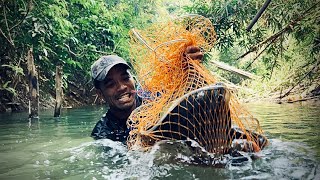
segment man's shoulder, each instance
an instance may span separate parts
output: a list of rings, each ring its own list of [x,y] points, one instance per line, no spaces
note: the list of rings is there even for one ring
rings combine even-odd
[[[108,119],[105,113],[100,119],[100,120],[97,121],[96,126],[99,125],[106,125],[109,120]]]
[[[119,124],[115,123],[115,119],[113,119],[114,117],[107,114],[101,118],[96,124],[93,130],[92,131],[91,136],[95,139],[112,139],[110,140],[125,142],[129,134],[130,129],[121,127],[120,128]]]
[[[106,115],[105,113],[96,124],[92,131],[91,136],[97,139],[105,137],[106,135],[112,132],[112,128],[108,125],[109,120]]]

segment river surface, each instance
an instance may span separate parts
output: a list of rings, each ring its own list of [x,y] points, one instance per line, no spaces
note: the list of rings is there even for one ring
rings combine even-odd
[[[128,151],[124,144],[107,140],[100,140],[94,141],[89,135],[96,122],[105,111],[105,107],[86,107],[74,109],[64,109],[60,118],[53,118],[53,110],[41,111],[39,119],[28,120],[26,113],[16,113],[0,114],[0,179],[92,179],[211,179],[320,179],[320,105],[282,104],[252,103],[246,105],[251,113],[260,120],[261,125],[270,141],[269,145],[262,151],[255,154],[255,158],[249,158],[253,156],[248,154],[248,160],[239,165],[228,164],[223,168],[188,163],[188,158],[184,152],[176,152],[177,148],[156,146],[149,152],[133,151]],[[175,161],[172,156],[184,157],[184,161]]]

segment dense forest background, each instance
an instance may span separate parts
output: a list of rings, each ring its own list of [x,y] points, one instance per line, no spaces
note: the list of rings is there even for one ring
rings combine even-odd
[[[32,0],[0,0],[0,56],[1,60],[0,73],[0,111],[25,110],[28,106],[27,54],[32,51],[39,76],[40,102],[43,108],[52,107],[54,103],[55,91],[54,77],[57,65],[63,67],[64,106],[77,106],[94,103],[96,101],[90,76],[90,65],[102,55],[115,53],[129,60],[129,36],[128,31],[132,28],[142,28],[147,27],[152,23],[161,20],[187,14],[198,14],[209,18],[215,26],[218,39],[214,48],[206,54],[204,62],[210,70],[224,81],[233,85],[241,99],[257,99],[269,98],[294,102],[306,99],[319,98],[320,90],[319,52],[320,32],[319,28],[320,20],[320,2],[312,0],[284,0],[272,1],[252,29],[248,31],[247,27],[265,2],[264,0],[181,0],[173,2],[166,0],[44,0],[40,1]],[[212,61],[221,62],[234,67],[255,74],[254,78],[250,78],[219,68]]]

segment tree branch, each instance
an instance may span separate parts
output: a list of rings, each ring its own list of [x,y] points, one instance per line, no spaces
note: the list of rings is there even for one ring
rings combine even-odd
[[[288,103],[293,103],[298,102],[305,101],[313,99],[320,98],[319,94],[318,96],[307,97],[305,98],[294,100],[288,101]]]
[[[10,40],[9,38],[8,40],[8,38],[4,33],[0,27],[0,32],[9,43],[11,45],[14,47],[14,45]]]
[[[261,54],[273,43],[274,43],[276,39],[273,39],[261,52],[257,55],[249,65],[245,68],[246,70],[256,61],[258,57],[260,57]]]
[[[77,54],[72,51],[70,47],[70,46],[65,43],[63,43],[67,48],[69,53],[75,57],[78,57],[82,54]]]
[[[15,47],[15,46],[11,38],[8,26],[7,18],[6,17],[6,13],[4,1],[2,1],[3,11],[4,19],[8,32],[8,37],[0,27],[0,32],[9,43],[11,45],[14,47]]]
[[[252,30],[251,29],[260,17],[264,11],[265,11],[269,4],[270,4],[271,0],[266,0],[264,4],[258,12],[254,18],[251,22],[246,29],[248,31]]]
[[[2,0],[3,12],[4,18],[6,26],[8,33],[7,37],[5,36],[8,41],[9,39],[10,44],[14,47],[15,46],[13,41],[11,37],[11,34],[10,33],[7,19],[6,10],[5,6],[3,1]],[[0,32],[4,35],[5,35],[3,31],[1,30],[3,32]]]
[[[259,77],[249,72],[239,69],[236,68],[221,62],[215,61],[211,60],[213,61],[210,61],[210,63],[216,66],[221,69],[234,73],[235,73],[244,77],[252,79],[256,79]]]
[[[9,31],[10,31],[20,25],[26,18],[30,11],[31,7],[32,0],[29,0],[29,1],[26,13],[24,17],[16,24],[9,29]]]
[[[296,19],[292,21],[288,24],[282,29],[265,40],[256,45],[253,46],[249,48],[249,51],[248,51],[242,55],[237,58],[236,60],[238,60],[244,57],[250,53],[256,51],[256,50],[261,48],[261,46],[262,46],[270,41],[274,41],[273,40],[278,38],[283,34],[292,29],[297,23],[305,18],[311,10],[317,7],[317,6],[320,2],[317,2],[308,9],[302,13],[302,15],[297,18]]]

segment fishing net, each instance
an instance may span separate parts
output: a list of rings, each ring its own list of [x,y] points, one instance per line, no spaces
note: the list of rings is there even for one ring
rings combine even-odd
[[[196,15],[189,15],[166,22],[156,23],[146,29],[140,30],[132,29],[130,33],[131,39],[131,62],[138,80],[137,94],[143,99],[142,105],[133,111],[128,120],[128,125],[133,129],[130,133],[127,143],[129,148],[140,147],[148,148],[158,141],[163,140],[184,140],[191,139],[197,142],[209,152],[217,154],[223,154],[228,152],[234,145],[234,139],[245,140],[251,144],[257,152],[266,144],[260,142],[258,136],[261,137],[262,131],[257,120],[245,109],[240,104],[230,90],[222,84],[217,83],[218,81],[199,60],[193,60],[184,54],[187,47],[192,45],[200,47],[202,52],[208,52],[213,46],[216,40],[216,35],[212,23],[206,18]]]

